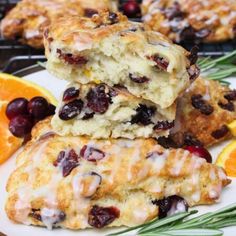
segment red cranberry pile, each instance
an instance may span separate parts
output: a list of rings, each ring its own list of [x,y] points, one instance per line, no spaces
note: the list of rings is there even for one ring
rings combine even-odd
[[[134,0],[129,0],[125,2],[122,5],[122,9],[121,9],[126,16],[132,18],[137,18],[141,16],[141,10],[138,2]]]
[[[31,130],[36,123],[41,120],[42,120],[48,116],[55,114],[55,106],[49,103],[48,102],[45,98],[37,96],[37,97],[32,98],[29,102],[27,99],[23,98],[17,98],[11,101],[7,106],[6,111],[6,115],[10,121],[9,125],[9,129],[11,133],[15,136],[20,138],[24,138],[28,136],[31,132]]]

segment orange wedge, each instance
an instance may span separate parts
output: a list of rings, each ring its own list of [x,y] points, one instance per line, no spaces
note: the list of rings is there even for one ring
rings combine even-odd
[[[222,150],[217,159],[216,162],[217,165],[223,167],[225,170],[228,176],[232,177],[236,177],[236,140],[235,140],[230,143]]]
[[[7,160],[21,145],[22,143],[22,139],[17,138],[12,135],[8,129],[8,125],[9,121],[5,114],[6,107],[8,102],[4,101],[6,102],[1,102],[0,107],[0,135],[1,139],[0,146],[1,153],[0,154],[0,164]]]
[[[236,137],[236,120],[233,121],[227,125],[233,136]]]
[[[46,89],[32,82],[30,82],[21,78],[13,76],[8,74],[2,73],[0,73],[0,101],[10,101],[14,99],[19,97],[23,97],[27,99],[30,99],[35,96],[42,96],[48,100],[52,104],[56,105],[57,101],[53,95]]]
[[[32,97],[39,96],[45,97],[49,102],[55,105],[57,104],[57,101],[53,95],[47,90],[41,87],[36,84],[14,76],[4,73],[0,73],[0,135],[1,139],[0,144],[0,164],[7,160],[22,144],[23,140],[13,136],[8,129],[9,121],[5,114],[6,108],[8,103],[12,100],[18,97],[24,97],[30,100]]]

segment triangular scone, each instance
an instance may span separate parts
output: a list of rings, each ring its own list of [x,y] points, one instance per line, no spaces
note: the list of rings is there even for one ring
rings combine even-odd
[[[160,32],[166,35],[172,40],[179,43],[188,42],[196,42],[215,43],[223,41],[232,40],[236,37],[235,31],[236,13],[236,4],[235,0],[159,0],[142,0],[142,19],[147,28]]]
[[[115,0],[48,0],[22,0],[17,2],[18,3],[5,17],[1,22],[1,34],[4,38],[9,39],[19,39],[21,43],[27,44],[35,48],[44,48],[43,43],[43,32],[45,28],[53,21],[57,21],[59,17],[64,16],[75,15],[91,17],[91,15],[95,14],[99,10],[106,9],[115,10],[117,9]]]
[[[197,77],[199,71],[195,64],[197,58],[195,50],[191,54],[179,46],[175,45],[165,37],[158,33],[150,31],[145,31],[142,24],[128,21],[126,17],[119,13],[103,12],[98,15],[95,15],[91,18],[75,17],[66,17],[55,22],[45,31],[45,45],[48,71],[55,75],[59,78],[79,82],[83,84],[92,83],[104,83],[110,86],[113,86],[118,84],[126,87],[128,91],[136,96],[149,100],[165,108],[173,104],[176,99],[189,85],[191,80]]]
[[[136,97],[131,94],[123,87],[111,87],[104,84],[93,84],[81,85],[77,83],[71,83],[64,92],[59,105],[57,111],[52,120],[52,126],[55,131],[62,136],[67,135],[74,135],[72,136],[85,135],[90,136],[90,138],[121,138],[119,137],[133,139],[139,137],[145,138],[152,137],[168,136],[169,130],[173,127],[176,113],[176,105],[175,103],[169,107],[164,109],[154,103],[144,99]]]
[[[177,115],[174,127],[171,132],[172,133],[171,137],[180,145],[190,145],[191,139],[196,140],[192,142],[199,142],[205,146],[210,146],[230,137],[231,135],[226,125],[236,119],[236,91],[231,89],[227,86],[222,85],[216,81],[200,77],[194,81],[187,91],[179,98],[177,108]],[[186,139],[188,139],[189,143],[185,143]]]
[[[61,227],[73,229],[81,229],[89,227],[121,226],[119,225],[133,226],[152,219],[158,215],[158,207],[154,201],[168,196],[177,195],[185,199],[189,206],[204,204],[213,204],[220,196],[223,187],[230,183],[222,168],[206,162],[205,160],[191,154],[187,150],[179,149],[166,150],[156,144],[156,140],[148,139],[127,140],[123,139],[96,140],[80,137],[59,137],[52,133],[42,135],[41,129],[44,124],[40,124],[34,133],[36,137],[29,143],[19,155],[16,169],[10,177],[7,186],[7,190],[9,194],[6,206],[7,215],[12,220],[20,223],[52,227]],[[50,126],[46,122],[44,130],[50,130]]]

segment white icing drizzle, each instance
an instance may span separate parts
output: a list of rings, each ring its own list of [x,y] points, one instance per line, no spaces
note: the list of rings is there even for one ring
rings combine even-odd
[[[155,172],[158,173],[165,167],[166,161],[169,155],[169,150],[166,150],[161,154],[154,152],[151,157],[147,158],[152,162],[152,167]]]
[[[127,174],[128,180],[131,180],[132,178],[132,168],[135,164],[136,163],[140,160],[140,148],[135,148],[134,152],[133,153],[132,157],[130,157],[128,168]]]
[[[171,208],[168,212],[167,215],[170,216],[178,213],[185,212],[186,210],[185,206],[183,202],[177,202],[176,206],[172,207]]]
[[[215,169],[211,167],[209,176],[212,181],[216,180],[216,176]]]
[[[209,101],[211,98],[209,88],[209,82],[206,78],[205,80],[203,80],[205,84],[206,91],[204,95],[203,94],[203,99],[207,101]]]
[[[25,224],[29,224],[28,216],[31,210],[31,202],[30,204],[32,193],[33,193],[32,188],[32,183],[34,182],[35,176],[35,170],[38,166],[41,160],[41,156],[48,144],[48,141],[43,143],[41,142],[36,142],[29,151],[28,153],[33,152],[32,162],[32,164],[25,169],[28,173],[28,180],[27,187],[23,187],[17,190],[18,198],[17,202],[16,200],[15,208],[17,217],[19,220],[19,222],[21,222]],[[39,145],[38,149],[35,154],[33,151]]]
[[[111,185],[113,183],[114,179],[114,178],[116,175],[116,174],[120,167],[122,159],[122,157],[118,158],[116,157],[119,157],[121,153],[121,148],[119,146],[115,146],[115,144],[112,148],[112,150],[114,154],[113,158],[113,162],[112,167],[113,165],[112,171],[109,177],[108,176],[108,181]]]
[[[137,223],[141,223],[145,222],[146,218],[147,220],[148,214],[148,212],[147,214],[146,209],[134,209],[133,211],[133,215]]]
[[[192,199],[195,203],[198,202],[199,202],[201,196],[201,192],[200,191],[196,191],[194,194],[193,193],[191,197]]]
[[[30,225],[30,221],[28,220],[28,216],[31,210],[30,197],[30,189],[26,188],[28,187],[23,187],[18,190],[18,199],[15,205],[16,214],[15,216],[16,220],[24,224],[29,225]]]
[[[175,166],[171,169],[171,174],[175,176],[178,176],[179,175],[184,164],[186,159],[189,154],[190,153],[186,150],[184,150],[183,155],[180,159],[179,158],[177,162],[176,160]],[[179,156],[179,152],[183,151],[181,149],[177,149],[179,150],[176,150],[176,155],[174,156],[178,157]]]
[[[222,180],[226,180],[227,178],[227,177],[224,171],[222,170],[224,169],[218,168],[218,174],[220,179]]]
[[[45,226],[50,230],[52,230],[53,226],[55,223],[60,221],[59,214],[60,216],[60,211],[56,209],[42,208],[40,212],[42,221]]]

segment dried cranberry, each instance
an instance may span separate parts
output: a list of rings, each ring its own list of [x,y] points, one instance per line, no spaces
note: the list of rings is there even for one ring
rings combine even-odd
[[[95,162],[100,160],[104,158],[105,157],[105,153],[102,151],[98,149],[85,145],[84,145],[81,150],[80,152],[80,156],[88,161]]]
[[[186,201],[181,197],[175,195],[159,200],[155,200],[151,202],[159,207],[159,211],[158,214],[159,218],[163,218],[167,216],[168,215],[172,215],[177,213],[182,212],[188,211],[188,205]]]
[[[112,25],[113,24],[118,23],[119,22],[118,15],[116,13],[112,12],[110,12],[108,18]]]
[[[40,213],[40,209],[32,209],[30,213],[29,212],[29,217],[31,217],[39,221],[42,221],[42,218]]]
[[[145,76],[140,76],[142,77],[135,76],[131,74],[129,74],[129,77],[133,82],[138,83],[145,83],[149,81],[150,79]]]
[[[83,101],[79,99],[79,100],[77,99],[75,100],[74,100],[66,104],[60,109],[59,114],[59,118],[62,120],[69,120],[74,118],[79,114],[80,114],[81,111],[83,107]]]
[[[59,58],[62,59],[69,64],[74,65],[83,65],[87,63],[88,61],[84,56],[76,55],[74,55],[70,53],[63,53],[62,50],[58,49],[57,50],[58,55],[59,53]]]
[[[211,32],[211,30],[207,29],[202,29],[196,32],[195,33],[197,39],[203,39],[209,36]]]
[[[209,154],[208,150],[203,147],[197,146],[187,146],[183,148],[189,151],[189,152],[194,154],[195,155],[205,159],[208,163],[212,163],[212,157],[210,153]]]
[[[221,128],[212,132],[211,135],[213,138],[218,139],[222,138],[227,135],[229,131],[226,125],[223,125]]]
[[[200,141],[191,134],[187,133],[185,133],[184,136],[183,140],[183,144],[187,146],[198,146],[202,147],[203,145]]]
[[[236,110],[235,109],[233,102],[228,101],[228,103],[225,103],[225,104],[221,102],[218,103],[218,104],[222,109],[227,110],[232,112]]]
[[[179,147],[177,143],[175,143],[175,142],[171,137],[167,137],[161,136],[163,137],[159,137],[157,140],[158,144],[167,149],[172,148],[177,148]]]
[[[93,111],[98,113],[102,114],[106,112],[109,106],[109,94],[106,94],[105,89],[105,85],[99,85],[94,88],[90,89],[86,97],[88,102],[87,106]]]
[[[98,14],[98,11],[95,9],[89,8],[85,8],[84,10],[84,14],[85,16],[90,18],[91,17],[95,14]]]
[[[96,228],[102,228],[112,223],[115,219],[119,218],[120,214],[120,210],[115,207],[102,207],[95,205],[90,209],[88,219],[88,224]]]
[[[229,101],[235,101],[236,99],[236,90],[233,90],[228,93],[224,95],[224,98],[228,100]]]
[[[204,101],[202,95],[198,94],[199,95],[194,95],[191,97],[192,105],[195,108],[199,110],[200,110],[201,113],[205,115],[209,115],[213,113],[214,109],[211,105],[206,103],[206,101]]]
[[[156,63],[156,67],[159,69],[164,70],[166,71],[169,64],[169,63],[165,58],[161,57],[158,55],[152,55],[154,56],[148,57],[148,59],[152,60]]]
[[[198,54],[199,48],[196,46],[194,46],[190,51],[190,53],[188,57],[189,61],[190,61],[190,65],[192,65],[196,63],[198,58]]]
[[[54,161],[53,165],[56,167],[58,166],[62,168],[62,172],[63,176],[64,177],[68,176],[74,168],[76,168],[79,164],[79,157],[73,149],[72,149],[68,151],[61,151],[58,156],[57,158],[58,159]]]
[[[89,113],[85,113],[85,114],[82,118],[82,120],[88,120],[92,118],[93,118],[95,113],[93,112]]]
[[[131,123],[132,124],[137,123],[145,126],[153,123],[151,119],[154,114],[155,114],[156,110],[156,108],[152,106],[148,107],[146,105],[140,104],[139,103],[139,107],[136,110],[136,115],[132,116]]]
[[[181,42],[186,41],[191,41],[195,40],[196,36],[195,35],[195,29],[194,31],[193,27],[189,26],[187,26],[185,27],[179,31],[179,38]]]
[[[75,87],[69,87],[71,88],[67,88],[64,92],[63,96],[63,100],[64,102],[74,99],[78,97],[80,92],[78,88],[77,90]]]
[[[153,129],[156,131],[162,130],[166,130],[170,129],[174,127],[174,121],[168,122],[170,121],[159,121],[154,127]]]
[[[189,75],[189,80],[192,81],[193,81],[199,77],[200,73],[200,68],[198,66],[192,65],[194,66],[190,66],[187,70],[187,71]]]
[[[164,12],[165,16],[169,19],[167,20],[172,20],[177,17],[182,18],[183,18],[185,14],[181,10],[180,4],[178,2],[174,2],[173,4],[174,5],[170,7],[165,9]]]

